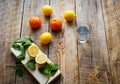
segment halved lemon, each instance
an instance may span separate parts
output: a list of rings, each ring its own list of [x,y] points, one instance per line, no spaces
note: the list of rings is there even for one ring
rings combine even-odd
[[[37,64],[42,65],[47,62],[47,55],[43,54],[40,54],[36,56],[35,59],[36,63],[39,63]]]
[[[39,47],[38,46],[34,44],[35,45],[31,44],[33,45],[29,46],[27,51],[30,56],[32,57],[36,57],[40,52]]]

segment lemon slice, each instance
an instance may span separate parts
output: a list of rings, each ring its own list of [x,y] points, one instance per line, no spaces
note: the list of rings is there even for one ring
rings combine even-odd
[[[36,63],[39,63],[37,64],[42,65],[47,62],[47,55],[43,54],[40,54],[36,56],[35,59]]]
[[[32,57],[36,57],[40,52],[38,51],[40,51],[37,45],[33,44],[30,46],[29,46],[27,51],[30,56]]]

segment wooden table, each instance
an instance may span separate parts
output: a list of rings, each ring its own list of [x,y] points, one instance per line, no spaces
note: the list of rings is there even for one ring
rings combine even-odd
[[[26,36],[26,35],[31,37],[35,42],[35,43],[39,45],[40,49],[50,57],[48,58],[54,62],[54,63],[58,63],[61,71],[62,73],[60,77],[51,83],[52,84],[120,84],[120,0],[0,0],[0,84],[38,84],[37,81],[29,73],[23,66],[24,73],[24,77],[19,77],[16,75],[15,70],[13,67],[6,67],[7,64],[11,64],[15,63],[15,58],[13,54],[11,53],[10,48],[11,44],[14,39]],[[87,43],[83,44],[79,44],[77,41],[76,34],[76,28],[82,24],[83,23],[85,23],[89,24],[91,31]],[[50,19],[56,17],[61,18],[63,22],[63,26],[61,31],[59,32],[54,32],[50,30],[49,23]],[[46,46],[40,45],[38,40],[41,33],[45,32],[47,31],[51,32],[53,36],[53,40],[52,40],[51,44]],[[42,20],[42,26],[40,29],[36,30],[32,30],[29,25],[28,21],[31,15],[32,16],[36,16],[36,15],[40,17]],[[63,15],[65,11],[70,9],[76,11],[76,20],[72,23],[67,23],[64,19]],[[45,18],[42,12],[41,11],[41,7],[46,4],[50,4],[53,7],[54,11],[52,16],[49,20],[49,18]]]

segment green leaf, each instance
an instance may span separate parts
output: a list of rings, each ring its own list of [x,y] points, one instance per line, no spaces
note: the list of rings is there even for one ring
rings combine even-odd
[[[26,64],[27,67],[32,70],[35,70],[36,66],[34,65],[36,64],[35,60],[29,60]]]
[[[23,43],[24,48],[27,49],[32,43],[29,41],[25,41],[27,42]]]
[[[15,50],[20,50],[20,45],[19,45],[15,43],[13,43],[12,46]]]
[[[32,44],[33,40],[31,38],[27,37],[22,37],[24,38],[17,39],[13,42],[18,43],[23,43],[27,41],[30,41]]]
[[[26,59],[24,58],[26,57],[22,54],[20,54],[20,55],[16,57],[16,64],[20,64],[22,60]]]
[[[47,75],[52,76],[56,73],[58,69],[58,65],[56,64],[49,63],[45,63],[44,67],[43,68],[39,68],[39,70],[42,74],[46,74]]]
[[[51,74],[52,76],[57,72],[58,68],[58,64],[51,64]]]
[[[20,48],[21,52],[25,58],[25,50],[24,46],[21,45]]]
[[[50,69],[50,67],[48,63],[45,63],[44,67],[40,68],[39,67],[39,71],[43,74],[49,75]]]
[[[30,38],[29,39],[29,40],[32,44],[34,41]]]
[[[23,77],[23,71],[20,67],[19,65],[16,65],[15,69],[16,67],[16,73],[18,76]]]
[[[51,62],[50,67],[51,65],[51,70],[57,70],[58,68],[58,64],[52,64]]]

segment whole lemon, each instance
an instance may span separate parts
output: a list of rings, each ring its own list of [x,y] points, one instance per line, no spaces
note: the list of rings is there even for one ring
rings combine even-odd
[[[67,20],[69,22],[73,21],[75,19],[76,15],[74,11],[70,10],[69,10],[65,12],[64,15],[65,20]]]
[[[51,33],[47,32],[45,32],[41,34],[39,39],[41,44],[42,44],[46,45],[50,43],[52,39],[52,37]]]
[[[53,8],[52,7],[48,5],[44,5],[42,8],[42,11],[45,16],[51,16],[53,11]]]

